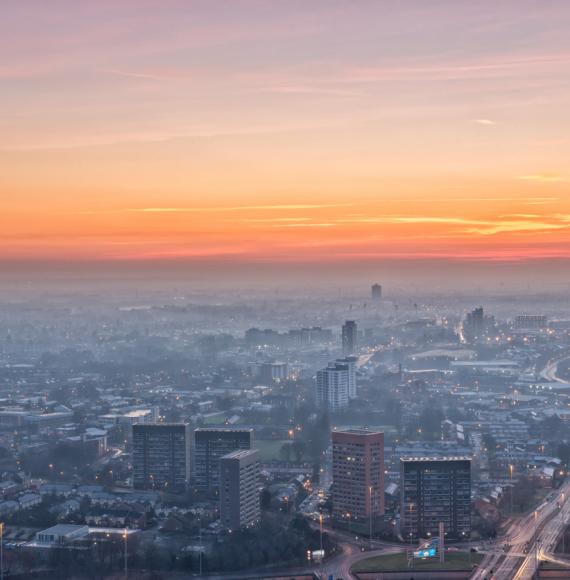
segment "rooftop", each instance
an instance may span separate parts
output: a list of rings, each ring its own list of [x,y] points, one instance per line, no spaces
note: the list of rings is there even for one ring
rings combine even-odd
[[[458,456],[405,456],[400,458],[400,462],[440,462],[463,461],[471,461],[472,457],[464,455]]]

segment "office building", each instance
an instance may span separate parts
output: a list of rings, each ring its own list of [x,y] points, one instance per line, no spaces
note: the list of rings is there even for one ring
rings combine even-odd
[[[495,320],[493,316],[489,316],[484,313],[483,307],[478,307],[467,314],[462,326],[464,338],[469,341],[476,341],[481,339],[494,329],[495,325]]]
[[[377,432],[360,429],[353,429],[344,431],[332,431],[333,517],[339,520],[368,520],[383,516],[384,512],[384,436],[383,432]]]
[[[357,342],[357,325],[355,321],[346,321],[342,328],[342,347],[344,356],[350,356],[354,354],[356,348]]]
[[[138,489],[151,489],[174,492],[181,492],[187,488],[190,478],[190,433],[188,424],[168,424],[136,424],[132,426],[133,446],[133,486]]]
[[[316,383],[316,400],[318,407],[325,408],[332,412],[340,410],[348,406],[349,402],[349,391],[350,373],[348,364],[334,363],[330,363],[329,366],[317,372]]]
[[[382,287],[380,284],[376,283],[372,285],[371,290],[371,296],[373,301],[380,301],[382,297]]]
[[[516,317],[514,323],[514,328],[518,330],[541,330],[547,328],[547,317],[544,315],[520,315]]]
[[[193,467],[193,482],[198,490],[213,492],[218,492],[219,485],[220,461],[221,457],[236,450],[250,450],[253,446],[253,429],[198,428],[194,432]]]
[[[337,359],[336,364],[346,365],[348,369],[348,394],[350,400],[356,398],[357,393],[356,370],[357,365],[358,357],[354,356],[348,356],[341,359]]]
[[[401,482],[401,529],[404,539],[427,538],[438,535],[439,524],[443,523],[446,537],[460,539],[469,538],[471,527],[471,458],[464,456],[447,456],[445,457],[404,457],[400,458]]]
[[[288,375],[288,365],[284,362],[268,362],[260,364],[259,373],[258,375],[263,384],[271,384],[274,382],[280,382],[286,380]]]
[[[220,517],[223,528],[233,530],[254,524],[260,519],[260,505],[259,476],[260,468],[257,450],[237,450],[220,458]]]

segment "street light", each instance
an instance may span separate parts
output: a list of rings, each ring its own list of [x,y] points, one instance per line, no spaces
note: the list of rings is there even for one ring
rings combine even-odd
[[[322,570],[324,557],[323,542],[323,516],[322,511],[319,515],[320,527],[320,548],[321,568],[321,572]]]
[[[4,579],[3,558],[3,542],[4,524],[2,521],[0,524],[0,580]]]
[[[372,494],[372,490],[373,490],[372,486],[369,486],[370,506],[369,530],[369,540],[370,550],[372,550],[372,520],[373,515]]]
[[[125,527],[123,536],[124,540],[124,576],[126,580],[128,577],[128,529],[126,528]]]
[[[512,483],[513,473],[513,465],[509,463],[510,481],[510,514],[512,517],[513,511],[513,487]]]

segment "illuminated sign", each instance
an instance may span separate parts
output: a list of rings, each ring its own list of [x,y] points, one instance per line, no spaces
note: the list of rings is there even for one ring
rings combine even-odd
[[[414,558],[424,558],[435,557],[437,552],[435,548],[427,548],[429,549],[425,549],[419,550],[414,552]]]

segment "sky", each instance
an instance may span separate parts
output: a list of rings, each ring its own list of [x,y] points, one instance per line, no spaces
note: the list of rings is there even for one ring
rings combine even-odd
[[[96,2],[21,0],[4,4],[0,24],[0,262],[13,264],[182,262],[186,264],[290,264],[343,266],[397,262],[518,263],[533,268],[539,261],[563,265],[570,256],[570,7],[568,0],[399,0],[100,0]]]

